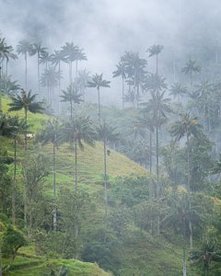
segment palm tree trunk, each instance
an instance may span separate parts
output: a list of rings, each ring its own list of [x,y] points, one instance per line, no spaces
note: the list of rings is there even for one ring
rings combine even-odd
[[[56,156],[55,143],[53,143],[53,190],[54,202],[53,219],[53,230],[56,231],[57,229],[57,218],[56,201],[56,166],[55,168],[56,164]]]
[[[159,129],[157,125],[156,130],[156,174],[157,178],[156,189],[156,196],[158,200],[159,198]]]
[[[182,270],[183,276],[187,276],[187,272],[186,261],[186,250],[184,246],[183,251],[183,261],[182,259],[183,266]]]
[[[74,188],[75,192],[77,192],[78,184],[78,170],[77,166],[78,164],[77,160],[78,162],[77,157],[77,141],[75,138],[74,147],[74,154],[75,162],[74,160],[75,164],[75,184]]]
[[[24,179],[25,177],[24,182],[24,224],[26,228],[27,226],[27,180],[26,173],[26,169],[25,167],[24,174]],[[26,160],[27,158],[27,130],[25,130],[25,152],[24,161],[26,164],[27,160]],[[28,117],[27,113],[28,113],[27,107],[24,108],[25,118],[25,123],[27,126],[27,121]]]
[[[188,204],[189,212],[191,212],[191,208],[190,195],[190,175],[191,177],[190,172],[190,147],[189,140],[189,136],[187,133],[187,150],[188,172],[187,184],[188,198]],[[189,229],[189,236],[190,248],[192,251],[193,245],[193,235],[192,222],[190,217],[189,219],[189,223],[188,221]]]
[[[158,54],[156,54],[156,74],[158,77]]]
[[[71,111],[70,109],[71,121],[73,118],[73,103],[71,99],[70,101],[70,105]]]
[[[105,208],[105,217],[107,217],[107,208],[108,204],[107,191],[107,157],[106,142],[106,137],[104,137],[103,145],[104,157],[104,192]]]
[[[77,78],[78,74],[78,60],[76,60],[76,67],[75,78]]]
[[[159,186],[159,128],[160,127],[156,126],[156,173],[157,177],[156,186],[156,196],[158,202],[159,200],[160,195]],[[160,215],[157,215],[157,233],[159,236],[160,232]]]
[[[69,62],[69,81],[71,85],[72,82],[72,62]]]
[[[25,88],[27,91],[27,81],[28,83],[27,78],[28,80],[27,71],[28,70],[27,67],[28,67],[27,60],[27,51],[25,54]]]
[[[125,95],[124,94],[124,88],[125,90],[124,86],[125,82],[124,84],[124,79],[122,76],[122,109],[124,109],[124,99]]]
[[[59,76],[58,83],[58,95],[60,99],[61,91],[61,64],[59,60],[58,67]],[[59,101],[59,105],[58,110],[59,108],[59,115],[61,112],[61,101]]]
[[[150,130],[149,133],[149,151],[150,149],[149,158],[149,166],[150,176],[152,173],[152,134]]]
[[[101,105],[100,94],[100,90],[98,86],[97,90],[98,94],[98,117],[100,123],[101,117]]]
[[[15,212],[16,208],[16,181],[17,165],[17,141],[15,136],[14,141],[14,166],[13,179],[12,196],[12,221],[14,226],[16,222],[16,210]]]
[[[37,59],[38,73],[38,93],[40,93],[40,61],[39,63],[40,59],[40,55],[39,50],[37,54]]]

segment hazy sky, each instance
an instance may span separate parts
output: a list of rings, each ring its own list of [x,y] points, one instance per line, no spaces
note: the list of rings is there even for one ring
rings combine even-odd
[[[0,0],[0,28],[2,35],[6,37],[9,42],[15,46],[19,40],[26,38],[39,37],[50,49],[58,49],[67,41],[72,41],[76,44],[85,49],[88,59],[87,63],[82,63],[82,68],[87,67],[89,71],[98,73],[104,72],[106,78],[110,79],[115,65],[125,50],[129,50],[140,51],[141,55],[145,56],[145,50],[150,46],[155,43],[163,44],[165,47],[162,56],[173,55],[178,56],[185,52],[188,56],[188,51],[191,52],[191,44],[196,48],[197,43],[202,44],[204,34],[212,33],[216,35],[211,35],[213,42],[217,39],[220,40],[220,35],[218,31],[217,23],[221,23],[220,17],[221,5],[219,1],[192,0],[81,0]],[[162,65],[162,71],[166,69]]]

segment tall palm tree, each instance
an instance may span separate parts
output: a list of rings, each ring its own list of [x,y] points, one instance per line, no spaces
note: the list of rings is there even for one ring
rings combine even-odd
[[[9,106],[9,111],[18,111],[23,109],[24,111],[24,118],[26,125],[28,121],[28,112],[35,113],[42,113],[44,109],[42,103],[43,102],[38,102],[35,100],[37,95],[38,94],[33,94],[32,96],[31,90],[27,92],[26,91],[22,89],[20,93],[15,96],[11,96],[12,102],[8,104]],[[25,150],[27,150],[27,132],[25,132]]]
[[[60,75],[58,82],[59,95],[60,97],[61,89],[61,62],[65,62],[65,58],[63,52],[59,50],[55,50],[53,54],[51,54],[50,58],[52,65],[54,65],[56,67],[58,66],[59,77]]]
[[[170,95],[172,95],[175,99],[177,96],[180,101],[180,97],[183,96],[187,95],[188,93],[188,91],[186,87],[181,84],[177,82],[173,84],[172,85],[170,89]]]
[[[59,80],[61,77],[58,70],[57,72],[56,69],[54,67],[50,66],[49,68],[44,70],[44,72],[43,72],[40,80],[41,84],[43,87],[47,87],[48,93],[48,100],[50,105],[52,105],[55,100],[55,88],[58,84]]]
[[[156,75],[158,75],[159,58],[159,55],[163,49],[163,46],[158,44],[154,44],[156,45],[152,45],[149,49],[147,49],[148,54],[149,52],[149,57],[155,56],[156,58]]]
[[[40,57],[46,55],[47,51],[47,48],[42,46],[42,43],[41,42],[37,42],[32,44],[32,50],[31,55],[37,55],[37,63],[38,79],[38,93],[40,93]]]
[[[83,70],[78,71],[78,75],[76,79],[77,87],[78,85],[81,94],[82,94],[84,102],[85,100],[85,95],[88,82],[90,79],[90,73],[85,69]]]
[[[24,119],[26,126],[28,122],[28,112],[35,113],[42,113],[44,109],[42,103],[43,102],[39,102],[35,101],[37,94],[31,94],[31,90],[28,92],[22,89],[20,93],[15,96],[11,96],[12,102],[8,104],[10,105],[9,111],[18,111],[24,109]],[[27,226],[27,196],[26,198],[27,192],[27,186],[27,179],[25,179],[24,192],[24,218],[25,226]],[[27,144],[27,131],[25,131],[25,163],[27,160],[26,161]]]
[[[122,85],[122,107],[124,110],[124,103],[125,97],[124,93],[125,87],[126,71],[126,68],[125,63],[121,62],[118,62],[120,63],[116,65],[117,69],[113,72],[113,78],[117,77],[121,77]]]
[[[76,71],[75,78],[79,77],[78,76],[78,65],[79,61],[85,60],[85,61],[87,60],[86,53],[85,55],[84,50],[78,47],[77,51],[76,52],[75,63],[76,61]]]
[[[44,64],[45,66],[46,71],[48,68],[48,63],[49,65],[52,60],[51,59],[51,54],[50,56],[49,52],[45,51],[43,52],[41,52],[39,58],[39,64]]]
[[[15,226],[16,218],[16,195],[17,177],[17,143],[18,145],[20,135],[21,135],[27,132],[28,126],[24,119],[20,119],[16,116],[17,117],[10,117],[9,120],[9,125],[11,133],[11,137],[13,138],[14,144],[14,163],[13,178],[12,197],[12,221]]]
[[[65,142],[69,142],[74,148],[74,165],[75,163],[74,170],[74,190],[77,191],[78,187],[78,148],[83,151],[84,147],[84,143],[93,146],[96,135],[92,122],[89,117],[90,116],[84,117],[86,116],[77,116],[74,118],[64,123],[64,127],[62,132],[63,134],[63,141]]]
[[[101,107],[100,92],[100,88],[103,87],[108,87],[109,89],[110,85],[110,81],[104,80],[103,78],[103,74],[95,74],[94,76],[93,74],[91,81],[88,82],[88,87],[95,88],[97,89],[98,97],[98,118],[100,123],[101,117]]]
[[[136,97],[137,105],[140,99],[140,89],[142,88],[146,75],[146,67],[147,61],[144,59],[139,57],[139,54],[135,52],[127,52],[121,57],[121,61],[125,66],[125,67],[127,74],[127,81],[129,84],[129,85],[134,87],[136,91]]]
[[[175,141],[179,141],[180,140],[186,135],[187,155],[188,170],[187,173],[187,190],[189,194],[190,192],[190,179],[191,175],[190,160],[190,137],[192,136],[200,140],[203,135],[202,132],[202,127],[199,123],[196,117],[192,117],[190,113],[180,114],[180,120],[175,122],[172,126],[171,129],[171,134],[174,138],[175,136]],[[190,241],[190,247],[192,250],[193,243],[193,239],[192,222],[193,221],[189,220]],[[191,206],[189,206],[190,211],[191,210]],[[189,199],[189,203],[190,205],[190,201]]]
[[[62,51],[63,56],[65,57],[65,61],[69,64],[69,81],[71,84],[73,80],[72,71],[72,66],[74,61],[76,61],[77,56],[79,49],[79,47],[72,42],[71,43],[67,42],[66,42],[64,46],[63,46],[61,51]]]
[[[33,49],[33,47],[31,43],[26,40],[19,41],[19,44],[17,46],[17,53],[20,55],[24,55],[25,61],[25,89],[27,89],[28,85],[28,55],[32,55]]]
[[[109,151],[107,153],[107,148],[108,142],[116,142],[119,137],[119,133],[116,132],[116,128],[115,128],[110,125],[108,125],[104,120],[97,128],[98,139],[102,141],[103,143],[103,148],[104,166],[104,191],[105,209],[105,217],[107,217],[108,198],[107,193],[108,176],[107,171],[107,155]]]
[[[5,38],[0,38],[0,68],[1,66],[0,71],[0,78],[1,80],[1,76],[3,71],[3,64],[4,60],[8,61],[13,50],[12,46],[7,45],[6,40],[5,42]]]
[[[201,66],[198,65],[196,61],[191,58],[189,58],[189,59],[186,63],[184,67],[182,68],[182,72],[187,75],[189,75],[190,79],[190,84],[192,88],[193,78],[193,74],[196,73],[200,73],[201,69]]]
[[[61,141],[61,126],[60,122],[56,119],[54,119],[48,121],[45,126],[37,137],[37,141],[39,141],[44,145],[48,143],[52,143],[52,150],[53,160],[52,164],[53,170],[52,168],[53,174],[53,190],[54,202],[55,206],[53,212],[53,228],[56,232],[57,226],[57,219],[56,200],[56,194],[57,196],[56,187],[56,149],[58,149],[58,147]]]
[[[82,99],[82,94],[79,93],[79,91],[78,87],[76,83],[71,83],[67,88],[66,90],[62,90],[62,95],[60,97],[63,99],[60,101],[65,102],[69,102],[70,104],[70,115],[71,121],[73,118],[73,104],[79,104],[84,101]]]
[[[143,104],[144,108],[143,107],[142,112],[148,114],[151,119],[151,121],[155,130],[156,151],[156,170],[157,182],[156,193],[156,197],[159,198],[159,130],[161,126],[161,125],[165,123],[167,119],[167,114],[171,113],[173,111],[172,110],[170,106],[170,100],[169,98],[165,98],[165,91],[161,92],[157,93],[151,92],[151,97],[149,101],[148,102]]]
[[[143,87],[146,93],[147,92],[151,92],[158,93],[160,91],[167,89],[166,79],[160,75],[158,73],[158,75],[151,73],[145,78],[144,82]]]
[[[147,113],[142,110],[141,111],[138,117],[137,118],[135,123],[136,131],[139,130],[147,130],[147,131],[149,134],[149,166],[150,176],[152,173],[152,136],[154,132],[154,125],[153,118]],[[144,134],[143,136],[145,136]]]

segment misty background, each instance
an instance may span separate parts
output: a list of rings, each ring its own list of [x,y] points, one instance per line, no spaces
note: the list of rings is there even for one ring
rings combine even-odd
[[[42,41],[43,46],[48,47],[50,52],[63,46],[65,42],[72,42],[85,50],[88,60],[80,63],[79,69],[86,68],[91,74],[98,73],[104,73],[104,78],[111,81],[111,88],[103,92],[103,103],[116,104],[120,98],[120,80],[112,78],[112,73],[121,56],[127,51],[138,51],[141,57],[148,59],[148,71],[153,70],[154,60],[149,58],[146,49],[154,44],[161,44],[165,46],[160,59],[160,74],[171,79],[171,73],[174,69],[179,73],[180,69],[189,57],[193,57],[201,63],[217,60],[218,63],[221,44],[221,36],[219,28],[221,22],[219,1],[197,0],[193,1],[181,0],[140,0],[134,1],[120,0],[98,0],[94,1],[90,0],[39,0],[35,1],[21,0],[0,0],[0,33],[7,38],[7,42],[15,48],[20,40],[25,39],[32,41]],[[22,57],[18,61],[12,62],[9,69],[9,74],[16,76],[21,84],[24,80]],[[36,66],[34,58],[29,58],[29,78],[33,80],[32,88],[36,90]],[[92,98],[96,98],[96,91],[88,91]],[[68,72],[63,70],[63,79]],[[168,78],[168,82],[175,81]]]

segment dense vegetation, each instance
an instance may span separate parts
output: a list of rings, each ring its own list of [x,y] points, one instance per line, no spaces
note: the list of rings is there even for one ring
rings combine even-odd
[[[79,70],[80,62],[88,60],[84,50],[70,41],[52,53],[38,41],[20,40],[15,51],[5,38],[0,38],[0,220],[0,270],[9,275],[106,275],[110,273],[117,275],[220,275],[221,271],[220,215],[221,205],[220,174],[220,152],[221,82],[218,75],[205,74],[220,66],[212,58],[207,63],[202,59],[203,68],[194,57],[189,58],[168,80],[175,78],[174,82],[168,81],[160,72],[161,56],[166,49],[161,45],[154,45],[147,49],[144,58],[138,52],[126,51],[113,71],[113,78],[120,78],[121,108],[102,106],[103,89],[111,89],[111,81],[104,78],[103,74],[90,75],[86,70]],[[22,61],[17,55],[24,57],[24,83],[23,87],[8,74],[10,63]],[[36,57],[36,80],[30,80],[28,73],[28,60]],[[91,89],[97,89],[97,104],[90,103],[87,97]],[[155,72],[149,71],[148,60],[155,58]],[[37,94],[30,90],[33,81],[37,82]],[[62,74],[66,63],[68,67],[68,74]],[[83,262],[97,263],[105,272],[95,265]]]

